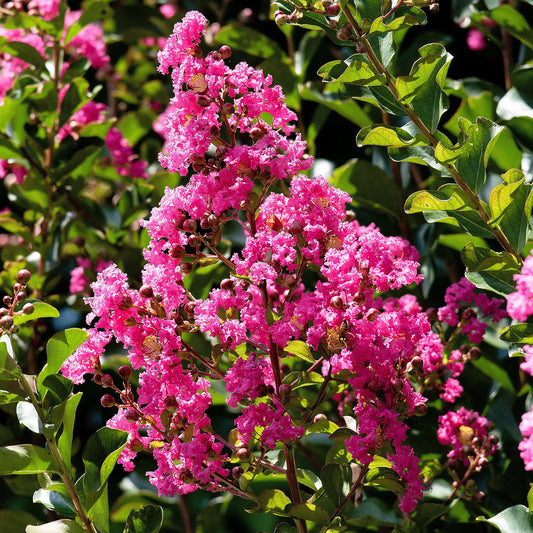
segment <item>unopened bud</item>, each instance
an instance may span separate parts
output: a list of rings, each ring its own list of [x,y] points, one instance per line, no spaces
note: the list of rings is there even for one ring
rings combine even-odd
[[[233,114],[235,109],[233,104],[232,104],[228,102],[223,105],[223,110],[226,115],[231,115]]]
[[[430,12],[435,13],[437,13],[439,11],[440,7],[438,3],[434,3],[429,6],[429,8]]]
[[[144,450],[145,448],[142,442],[139,438],[134,438],[129,442],[128,446],[132,451],[138,453]]]
[[[232,470],[232,475],[234,479],[238,479],[244,472],[243,468],[240,466],[235,466]]]
[[[119,375],[125,380],[128,380],[131,376],[131,372],[132,374],[131,368],[127,365],[122,365],[118,370]]]
[[[209,226],[213,227],[218,225],[219,223],[219,217],[214,214],[210,214],[207,219]]]
[[[481,350],[476,345],[469,350],[468,355],[470,360],[474,361],[478,360],[481,356]]]
[[[375,322],[374,321],[377,317],[379,314],[379,310],[375,308],[370,308],[365,314],[365,319],[371,322]]]
[[[234,289],[234,283],[232,279],[228,278],[225,279],[220,282],[220,288],[224,290],[228,290],[230,291]]]
[[[197,248],[201,243],[201,242],[200,238],[196,235],[190,235],[188,238],[188,243],[190,247]]]
[[[184,274],[189,274],[192,272],[193,268],[193,264],[191,263],[182,263],[180,266],[181,272]]]
[[[136,410],[132,408],[128,408],[125,412],[124,417],[127,421],[131,423],[136,422],[141,418],[139,414]]]
[[[153,296],[153,290],[151,286],[147,284],[143,285],[142,285],[139,292],[142,297],[145,298],[152,298]]]
[[[204,108],[209,106],[211,104],[211,100],[210,98],[203,95],[199,95],[197,99],[197,105]]]
[[[170,252],[170,256],[174,259],[182,259],[185,255],[185,249],[180,245],[176,245],[171,248]]]
[[[195,232],[197,228],[197,224],[196,220],[192,219],[188,219],[183,222],[183,230],[186,232],[193,233]]]
[[[296,220],[291,223],[289,227],[289,232],[294,235],[295,235],[299,234],[303,232],[304,227],[302,222],[298,220]]]
[[[232,52],[231,47],[227,45],[223,45],[219,50],[220,56],[221,54],[222,59],[228,59],[230,56],[231,58]]]
[[[428,411],[428,406],[424,403],[420,403],[414,406],[413,413],[416,416],[422,416],[426,415]]]
[[[244,447],[242,447],[238,449],[236,453],[237,456],[240,461],[245,461],[249,456],[249,452],[248,448]]]
[[[274,19],[276,24],[281,27],[285,25],[289,21],[289,17],[284,13],[280,11],[278,11],[275,15]]]
[[[332,297],[330,301],[330,306],[337,309],[341,309],[344,307],[344,303],[342,297],[341,297],[337,295],[337,296]]]
[[[8,330],[13,326],[13,317],[9,315],[1,318],[0,319],[0,328],[1,328],[7,331]]]
[[[103,387],[110,387],[114,385],[113,379],[111,375],[107,374],[102,374],[101,377],[100,382]]]
[[[20,269],[17,274],[17,278],[18,282],[25,285],[26,284],[30,281],[31,277],[31,273],[26,269]]]
[[[104,394],[101,398],[100,402],[102,406],[106,408],[112,407],[117,404],[116,403],[114,398],[109,394]]]
[[[352,30],[350,24],[348,23],[344,23],[338,31],[336,35],[338,40],[342,41],[346,41],[349,40],[352,34]]]
[[[287,398],[290,396],[292,388],[291,388],[290,384],[288,384],[284,383],[280,385],[279,390],[279,395],[283,398]]]
[[[34,305],[31,303],[27,303],[23,306],[22,310],[23,314],[28,315],[29,315],[33,314],[34,310]]]
[[[336,3],[329,6],[328,6],[326,11],[328,16],[333,17],[337,17],[335,16],[339,15],[341,9],[339,4],[337,3]]]

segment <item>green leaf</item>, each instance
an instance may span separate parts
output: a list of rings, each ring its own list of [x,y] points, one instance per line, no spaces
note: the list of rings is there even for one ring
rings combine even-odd
[[[0,405],[6,405],[21,402],[19,401],[24,401],[24,397],[18,394],[8,391],[4,390],[0,390]]]
[[[17,404],[16,409],[17,417],[20,423],[35,433],[39,434],[42,433],[42,424],[35,407],[32,403],[26,401],[22,401]]]
[[[408,28],[417,25],[422,25],[427,22],[427,18],[424,12],[419,8],[415,6],[402,6],[394,12],[394,19],[390,20],[390,22],[385,22],[384,17],[380,16],[373,20],[373,21],[368,34],[370,36],[376,33],[382,33],[396,31]]]
[[[85,468],[85,475],[83,483],[85,492],[87,496],[87,508],[92,507],[99,497],[99,492],[106,484],[120,454],[127,441],[129,433],[105,427],[100,429],[90,437],[83,451],[82,457]]]
[[[294,504],[287,507],[287,513],[292,517],[326,525],[330,523],[329,514],[325,509],[321,508],[314,504],[308,503],[302,503],[300,504]]]
[[[340,464],[334,463],[328,463],[322,468],[320,474],[320,478],[322,482],[322,485],[329,499],[337,506],[342,502],[347,492],[345,489],[344,469]]]
[[[478,117],[476,124],[471,124],[467,121],[460,120],[460,126],[467,138],[462,148],[456,163],[456,167],[459,172],[466,183],[472,190],[476,194],[480,191],[486,180],[486,168],[488,159],[498,137],[504,128],[491,121],[482,117]]]
[[[413,136],[402,128],[383,125],[369,126],[362,129],[357,136],[357,142],[358,146],[371,145],[393,147],[416,146],[427,146],[427,143],[421,134],[417,134]]]
[[[72,444],[76,410],[81,399],[83,393],[77,393],[69,398],[66,403],[63,415],[63,430],[58,440],[58,447],[67,468],[70,472],[71,464]]]
[[[15,357],[10,337],[7,335],[2,335],[0,338],[0,374],[3,379],[22,379],[22,373],[15,361]]]
[[[365,55],[361,54],[355,54],[343,61],[335,61],[329,62],[321,66],[317,73],[322,77],[325,82],[340,82],[352,85],[363,85],[367,87],[374,85],[383,85],[385,80],[384,76],[377,74]]]
[[[467,268],[466,277],[479,288],[491,290],[503,296],[515,291],[516,287],[513,277],[516,274],[520,273],[520,266],[515,259],[510,254],[503,252],[497,253],[489,249],[477,248],[469,242],[462,251],[461,255],[463,262]]]
[[[230,25],[222,27],[215,37],[217,44],[224,44],[236,49],[265,59],[275,57],[284,57],[285,55],[275,41],[272,40],[263,34],[247,26],[240,25],[236,26]]]
[[[428,525],[434,520],[442,516],[447,512],[447,508],[445,505],[437,503],[424,503],[426,502],[418,504],[415,511],[413,515],[414,520],[418,526],[422,527]]]
[[[378,167],[364,160],[352,159],[334,171],[329,181],[332,185],[340,188],[351,195],[353,205],[392,216],[397,220],[401,218],[403,207],[402,193],[392,178]]]
[[[264,489],[258,497],[257,506],[254,508],[247,511],[251,513],[271,513],[280,516],[288,516],[284,509],[291,503],[290,497],[289,499],[284,492],[279,489]]]
[[[533,31],[529,25],[525,17],[510,5],[502,5],[490,11],[490,17],[496,24],[530,48],[533,48]]]
[[[441,116],[448,107],[448,99],[442,88],[445,82],[447,73],[452,57],[441,44],[432,43],[423,46],[419,50],[420,58],[414,63],[409,75],[398,77],[396,83],[399,101],[404,104],[409,104],[428,129],[433,133],[437,129]]]
[[[529,344],[533,344],[533,324],[527,323],[520,323],[518,324],[514,324],[504,328],[500,334],[500,338],[505,341],[511,343]]]
[[[313,358],[312,353],[310,349],[305,342],[297,340],[289,342],[286,347],[285,345],[284,351],[301,359],[312,364],[315,363],[315,359]]]
[[[43,388],[43,382],[47,376],[58,373],[66,359],[87,339],[88,335],[85,331],[79,328],[71,328],[57,333],[47,342],[47,363],[41,372],[38,377],[38,390],[44,395],[46,387]]]
[[[18,158],[22,158],[22,152],[18,146],[15,142],[8,138],[0,137],[0,158],[3,159]]]
[[[9,41],[2,46],[2,51],[7,54],[14,56],[23,61],[38,68],[42,67],[46,60],[34,47],[27,43],[14,41]]]
[[[483,357],[478,360],[472,362],[473,365],[491,379],[496,381],[500,383],[503,387],[512,393],[516,394],[514,387],[510,378],[507,372],[497,364],[493,362],[489,359],[485,357]]]
[[[376,486],[393,492],[401,496],[406,490],[402,484],[398,475],[392,468],[384,467],[378,467],[376,468],[370,468],[365,477],[365,485]]]
[[[73,384],[70,380],[59,374],[51,374],[46,377],[43,382],[43,390],[46,389],[45,396],[44,394],[43,402],[47,407],[51,405],[53,406],[57,406],[66,400],[72,392]]]
[[[70,498],[64,494],[56,490],[52,490],[52,487],[57,485],[53,485],[46,488],[42,488],[36,491],[33,496],[33,503],[40,503],[50,510],[59,513],[60,515],[73,517],[76,516],[76,510]],[[66,489],[62,492],[66,492]]]
[[[9,524],[9,533],[25,533],[27,526],[38,522],[39,520],[29,513],[18,508],[17,510],[0,510],[0,524]]]
[[[366,528],[371,526],[376,527],[386,527],[401,523],[402,519],[396,515],[392,506],[377,498],[370,497],[365,499],[359,503],[358,507],[352,507],[346,514],[346,521],[351,525]]]
[[[18,474],[16,475],[47,473],[60,473],[59,468],[49,451],[40,447],[27,444],[28,445],[17,445],[2,447],[0,449],[0,475],[5,475]]]
[[[72,81],[69,86],[61,102],[61,105],[59,117],[59,127],[63,126],[73,114],[76,111],[80,108],[88,101],[89,85],[88,81],[83,78],[79,78]]]
[[[477,517],[477,520],[490,523],[503,533],[533,533],[533,513],[529,512],[524,505],[516,505],[506,509],[490,519],[483,517]]]
[[[59,313],[56,308],[44,302],[38,301],[40,300],[27,299],[18,307],[22,308],[22,306],[28,303],[32,303],[34,307],[34,311],[30,314],[14,315],[13,320],[15,325],[20,325],[29,321],[35,320],[41,318],[54,318],[59,317]]]
[[[495,187],[491,193],[489,203],[491,211],[492,223],[500,228],[508,239],[512,247],[519,252],[524,248],[527,238],[529,227],[529,222],[533,205],[533,185],[525,183],[525,179],[521,171],[514,169],[510,169],[503,177],[504,183]]]
[[[86,529],[85,529],[74,521],[65,519],[51,522],[41,525],[37,526],[29,525],[26,529],[26,533],[86,533]]]
[[[492,238],[493,235],[486,223],[477,212],[472,205],[470,200],[466,194],[456,184],[445,184],[436,191],[419,191],[411,195],[407,200],[405,206],[406,212],[410,214],[420,212],[424,213],[425,218],[429,222],[439,221],[462,227],[467,232],[477,237]]]
[[[328,419],[324,416],[323,418],[319,418],[317,421],[312,423],[306,430],[306,434],[319,433],[331,435],[340,427],[338,425]]]
[[[143,505],[138,509],[133,509],[128,516],[124,530],[124,533],[155,533],[159,532],[163,522],[163,511],[162,507],[154,505]]]
[[[359,126],[362,127],[372,124],[371,119],[355,101],[341,97],[337,92],[329,91],[322,93],[314,89],[309,85],[304,85],[300,91],[301,98],[319,103],[330,109]]]

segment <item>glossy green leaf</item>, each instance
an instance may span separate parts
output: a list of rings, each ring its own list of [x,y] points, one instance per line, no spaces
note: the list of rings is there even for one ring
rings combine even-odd
[[[301,359],[312,364],[315,362],[310,349],[305,342],[296,340],[298,341],[291,341],[285,346],[284,351]]]
[[[86,533],[86,529],[85,529],[74,521],[72,520],[65,519],[63,520],[58,520],[41,525],[37,526],[29,525],[26,529],[26,533]]]
[[[138,509],[133,509],[128,516],[124,530],[124,533],[158,533],[163,523],[163,511],[162,507],[154,505],[143,505]]]
[[[394,18],[387,23],[382,15],[373,20],[368,35],[370,36],[376,33],[382,33],[396,31],[408,28],[417,25],[425,24],[427,22],[427,18],[424,12],[419,8],[415,6],[403,6],[395,11]]]
[[[254,508],[249,510],[248,512],[255,513],[271,513],[282,516],[288,516],[284,509],[291,503],[290,499],[285,493],[279,489],[264,489],[258,497],[257,506]]]
[[[477,248],[470,243],[465,246],[461,253],[462,260],[467,268],[466,277],[479,288],[491,290],[503,296],[515,291],[516,287],[513,276],[520,272],[520,266],[513,257],[508,254],[503,252],[499,253],[486,248]]]
[[[229,25],[221,28],[216,34],[215,38],[217,43],[227,45],[231,47],[262,58],[283,57],[285,55],[275,41],[269,38],[265,35],[249,27],[241,25],[237,26]]]
[[[404,486],[403,486],[397,473],[391,468],[381,466],[376,468],[369,468],[365,478],[365,485],[377,486],[395,493],[399,495],[403,494],[405,490]]]
[[[66,400],[72,392],[73,384],[69,379],[59,374],[51,374],[44,379],[42,385],[43,390],[46,389],[46,391],[42,402],[47,406],[60,404]]]
[[[435,150],[430,146],[422,146],[412,145],[414,146],[393,147],[389,147],[388,151],[391,159],[397,162],[411,162],[427,166],[432,169],[433,172],[440,176],[447,177],[451,176],[449,170],[435,159]]]
[[[340,427],[333,422],[329,420],[324,416],[324,417],[319,418],[308,427],[306,431],[306,434],[318,433],[322,433],[330,435],[334,433]]]
[[[436,519],[443,516],[447,511],[447,507],[444,505],[439,503],[421,502],[417,506],[413,514],[413,518],[417,525],[421,527],[426,526]]]
[[[15,356],[9,335],[2,335],[0,338],[0,374],[3,379],[22,379],[22,373],[15,361]]]
[[[33,313],[29,314],[14,315],[13,320],[15,325],[20,325],[29,321],[36,320],[40,318],[54,318],[59,317],[59,313],[56,308],[44,302],[38,300],[28,299],[23,302],[19,307],[21,308],[28,303],[32,303],[34,308]]]
[[[441,116],[448,107],[448,100],[442,88],[445,82],[447,73],[452,57],[441,44],[432,43],[425,45],[419,49],[420,58],[414,63],[409,75],[398,77],[396,81],[396,88],[398,93],[399,101],[404,104],[409,104],[428,129],[432,132],[436,132]]]
[[[403,211],[403,204],[402,193],[392,178],[378,167],[364,160],[358,160],[352,159],[334,171],[330,179],[331,185],[338,187],[350,194],[353,205],[374,211],[385,213],[399,220]]]
[[[486,168],[488,159],[498,137],[504,128],[491,121],[480,116],[474,124],[470,124],[469,121],[460,121],[460,125],[467,138],[462,148],[456,163],[457,169],[468,186],[476,193],[480,191],[486,180]]]
[[[508,239],[512,247],[519,252],[524,248],[527,238],[529,227],[529,222],[531,215],[533,204],[533,185],[525,183],[525,179],[520,171],[509,170],[503,177],[504,183],[495,187],[491,193],[489,202],[491,213],[491,223],[500,228]]]
[[[128,438],[128,433],[106,427],[100,429],[90,437],[83,451],[82,457],[85,468],[84,488],[87,495],[91,492],[97,492],[105,485]]]
[[[302,503],[300,504],[294,504],[287,507],[287,513],[292,517],[326,525],[329,524],[329,513],[325,510],[314,504],[308,503]]]
[[[424,213],[425,218],[430,222],[434,222],[439,221],[462,227],[466,231],[471,234],[479,237],[492,238],[492,232],[488,229],[487,225],[471,204],[470,200],[464,192],[456,184],[447,184],[435,191],[420,191],[412,194],[407,200],[405,206],[406,212],[410,214],[420,212]]]
[[[527,508],[523,505],[515,505],[502,511],[495,516],[489,519],[482,517],[478,517],[477,520],[490,523],[498,529],[502,533],[533,533],[533,513],[529,512]]]
[[[404,116],[407,114],[404,107],[394,98],[387,87],[379,85],[371,86],[364,86],[339,83],[339,89],[341,93],[348,97],[354,98],[371,104],[388,113],[399,116]]]
[[[527,323],[521,323],[517,324],[513,324],[503,329],[500,334],[500,338],[505,341],[510,343],[533,344],[533,324]]]
[[[322,77],[326,82],[340,82],[353,85],[363,85],[367,87],[374,85],[382,85],[385,80],[383,75],[378,75],[364,54],[355,54],[343,61],[334,61],[324,64],[318,71],[318,75]]]
[[[59,128],[66,123],[72,115],[77,110],[88,101],[89,84],[88,81],[83,78],[79,78],[72,81],[69,86],[61,102],[59,118]]]
[[[416,146],[427,146],[427,143],[421,134],[413,136],[401,128],[383,125],[376,126],[367,126],[360,131],[357,136],[357,142],[358,146],[362,146],[371,145],[393,147]]]
[[[2,159],[19,158],[23,158],[22,153],[20,149],[15,142],[8,138],[0,137],[0,158]]]
[[[71,467],[72,443],[76,411],[82,396],[82,393],[78,393],[68,398],[63,414],[63,429],[58,441],[58,446],[68,471]]]
[[[19,401],[24,401],[25,398],[19,394],[4,390],[0,390],[0,405],[6,405],[21,402]]]
[[[529,25],[527,19],[516,9],[510,5],[502,5],[490,11],[490,17],[496,24],[530,48],[533,48],[533,31]]]
[[[58,372],[66,359],[87,339],[88,335],[84,330],[77,328],[71,328],[57,333],[47,342],[47,363],[41,372],[38,377],[38,389],[44,394],[43,383],[46,377],[50,375]]]
[[[22,401],[17,404],[16,409],[17,417],[20,423],[32,431],[37,434],[42,433],[42,424],[36,409],[32,403],[26,401]]]
[[[46,488],[42,488],[36,491],[33,496],[33,503],[40,503],[50,510],[58,513],[63,516],[69,516],[73,517],[76,516],[76,510],[72,502],[69,497],[56,490],[52,490],[50,486]],[[66,490],[62,492],[66,492]]]
[[[37,446],[25,444],[23,445],[17,445],[2,447],[0,449],[0,475],[8,475],[15,474],[22,475],[26,474],[53,473],[59,473],[59,469],[49,450]]]

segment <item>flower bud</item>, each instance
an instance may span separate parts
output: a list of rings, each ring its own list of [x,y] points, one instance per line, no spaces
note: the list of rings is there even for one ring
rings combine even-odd
[[[31,273],[26,269],[20,269],[17,274],[17,278],[18,282],[22,284],[26,284],[30,281],[31,277]]]
[[[478,360],[481,356],[481,350],[476,345],[469,350],[468,355],[470,360],[474,361]]]
[[[210,98],[203,95],[199,95],[197,99],[197,105],[200,107],[204,108],[208,107],[211,103],[211,99]]]
[[[102,376],[101,374],[101,379],[100,381],[102,386],[107,388],[113,386],[114,384],[112,376],[108,374],[103,374]]]
[[[190,235],[188,238],[188,245],[194,248],[197,248],[199,245],[200,247],[201,242],[200,238],[196,235]]]
[[[275,13],[274,18],[276,24],[281,27],[285,25],[289,21],[289,17],[284,13],[280,11],[279,11]]]
[[[127,365],[122,365],[118,370],[119,375],[125,380],[129,380],[130,377],[132,372],[130,367]]]
[[[124,416],[127,421],[131,423],[136,422],[141,418],[139,414],[136,410],[132,408],[128,408],[125,412]]]
[[[193,269],[193,264],[191,263],[182,263],[180,266],[181,272],[186,275],[191,273]]]
[[[213,227],[218,225],[219,223],[219,217],[218,217],[214,214],[210,214],[207,219],[209,226]]]
[[[344,305],[344,303],[341,297],[337,295],[337,296],[332,297],[330,301],[330,306],[337,309],[343,309]]]
[[[153,290],[151,286],[147,284],[143,285],[142,285],[139,292],[142,297],[145,298],[152,298],[153,296]]]
[[[195,232],[197,228],[197,224],[196,220],[192,219],[188,219],[183,222],[183,226],[182,226],[184,231],[189,233],[193,233]]]
[[[240,461],[244,461],[249,458],[249,451],[247,447],[242,447],[238,449],[236,453],[237,456]]]
[[[12,303],[12,297],[8,296],[10,295],[5,295],[2,300],[5,306],[6,305],[11,305]]]
[[[129,442],[128,446],[133,452],[138,453],[144,450],[145,448],[142,442],[139,438],[134,438]]]
[[[0,319],[0,328],[4,329],[5,330],[9,330],[13,325],[13,317],[9,315],[1,318]]]
[[[424,403],[420,403],[414,406],[413,413],[416,416],[424,416],[428,412],[428,408],[426,404]]]
[[[338,40],[342,41],[346,41],[349,40],[352,34],[352,30],[350,24],[348,23],[344,23],[338,31],[336,35]]]
[[[298,220],[294,221],[293,221],[289,227],[289,232],[294,235],[301,234],[303,231],[304,227],[302,222]]]
[[[23,314],[28,315],[29,315],[33,314],[34,310],[34,305],[31,303],[27,303],[23,306],[22,310]]]
[[[112,407],[116,405],[115,399],[109,394],[104,394],[101,398],[100,402],[103,407],[108,408]]]
[[[287,398],[290,396],[291,392],[292,389],[290,384],[289,384],[284,383],[280,385],[279,390],[279,394],[281,397],[286,399]]]
[[[223,104],[223,112],[227,115],[231,115],[233,114],[235,110],[234,105],[228,102]]]
[[[234,283],[232,279],[228,278],[225,279],[220,282],[220,287],[221,289],[230,291],[234,289]]]
[[[184,248],[180,245],[174,245],[170,250],[170,256],[174,259],[181,259],[185,256],[185,252]]]
[[[232,51],[229,45],[223,45],[219,50],[220,56],[221,54],[222,59],[227,59],[232,56]]]
[[[78,236],[73,239],[73,243],[77,246],[81,248],[82,247],[85,245],[85,240],[83,236]]]
[[[234,479],[238,479],[244,472],[243,468],[240,466],[235,466],[232,470],[232,475]]]
[[[439,11],[440,7],[438,3],[432,3],[429,7],[430,12],[435,13],[437,13]]]
[[[339,4],[337,3],[336,3],[329,6],[328,6],[326,11],[328,16],[333,17],[337,17],[335,16],[339,15],[341,9]]]

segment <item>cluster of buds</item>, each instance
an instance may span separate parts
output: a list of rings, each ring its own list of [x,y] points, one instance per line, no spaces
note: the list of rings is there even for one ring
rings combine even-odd
[[[31,315],[34,311],[34,306],[31,302],[23,303],[26,299],[27,296],[26,287],[31,278],[31,273],[26,269],[21,269],[17,275],[17,283],[14,284],[13,289],[13,296],[5,295],[2,300],[5,307],[0,308],[0,329],[4,332],[14,333],[17,327],[14,323],[14,315]],[[22,309],[15,311],[16,307],[22,305]]]
[[[291,14],[287,14],[280,10],[276,11],[274,14],[274,20],[278,26],[282,26],[288,23],[296,23],[302,16],[302,12],[307,11],[326,16],[328,19],[338,17],[341,11],[341,6],[336,0],[321,0],[317,2],[306,2],[305,5],[296,7]]]

